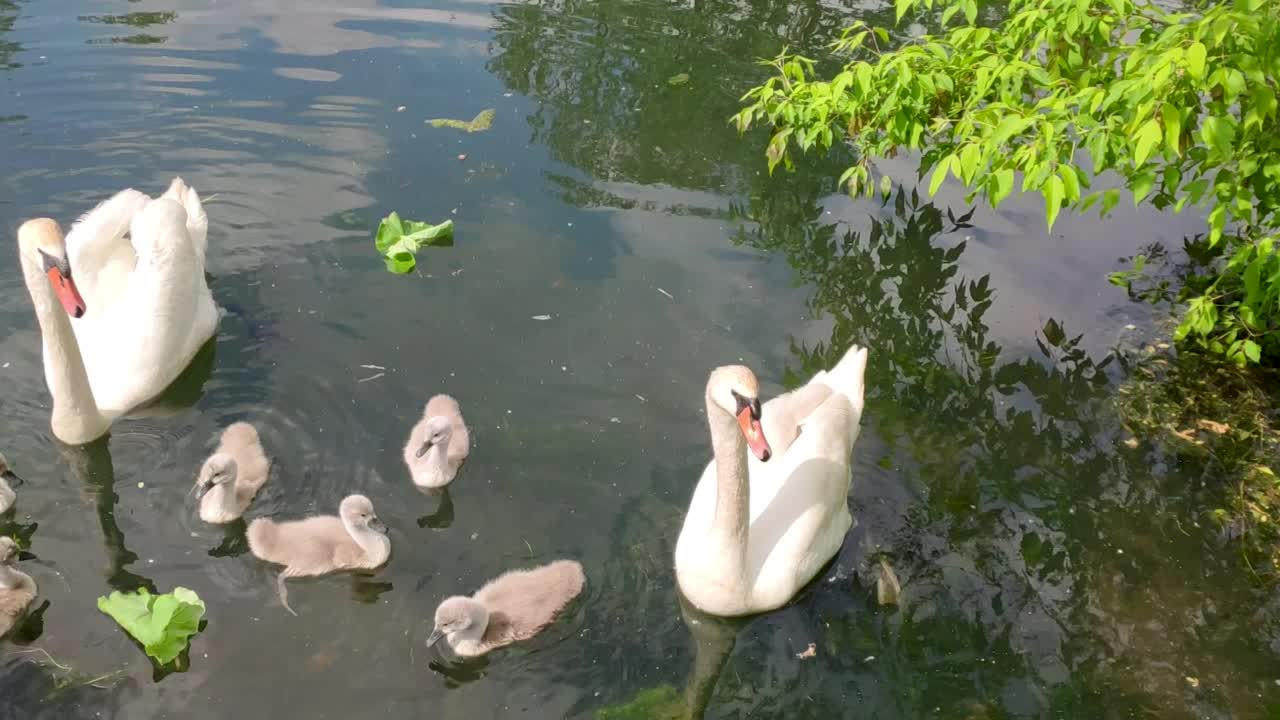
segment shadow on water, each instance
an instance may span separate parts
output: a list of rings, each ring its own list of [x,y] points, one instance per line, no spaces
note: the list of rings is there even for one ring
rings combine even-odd
[[[449,528],[454,523],[454,506],[447,487],[437,491],[422,490],[427,496],[438,496],[437,508],[434,512],[423,516],[417,520],[417,525],[421,528],[429,528],[433,530],[443,530]]]
[[[244,518],[240,517],[222,526],[224,534],[222,542],[217,546],[208,550],[208,556],[217,558],[239,556],[249,551],[249,547],[247,535],[247,523]]]
[[[72,473],[86,489],[94,504],[107,556],[107,583],[113,589],[128,592],[144,587],[154,594],[159,591],[151,579],[127,570],[139,557],[127,547],[125,537],[114,515],[119,496],[115,489],[115,472],[110,449],[111,433],[102,437],[84,445],[74,446],[55,441],[55,445]],[[182,374],[154,400],[139,408],[134,414],[142,416],[171,415],[188,409],[201,399],[204,385],[212,373],[215,358],[216,338],[212,338],[202,347]]]

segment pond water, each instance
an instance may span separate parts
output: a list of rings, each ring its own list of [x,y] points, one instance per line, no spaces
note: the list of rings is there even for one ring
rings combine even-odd
[[[1152,321],[1104,279],[1122,257],[1153,241],[1176,245],[1199,221],[1122,208],[1111,221],[1069,216],[1047,235],[1038,199],[1014,198],[996,214],[980,206],[964,228],[948,218],[969,212],[959,188],[946,185],[932,204],[912,197],[913,163],[905,158],[878,166],[905,188],[889,203],[848,200],[833,189],[841,156],[768,177],[759,134],[740,138],[725,121],[763,70],[753,62],[786,46],[815,53],[855,16],[888,25],[893,12],[880,4],[761,1],[548,0],[544,3],[197,0],[0,0],[0,228],[46,213],[66,223],[124,186],[157,194],[179,173],[209,199],[211,288],[226,311],[215,342],[174,389],[167,414],[118,422],[106,440],[72,449],[52,439],[35,322],[16,262],[0,263],[0,447],[27,482],[1,531],[25,538],[44,606],[15,642],[0,646],[0,718],[411,718],[725,718],[1278,717],[1280,629],[1275,598],[1252,588],[1236,552],[1202,516],[1214,471],[1128,437],[1111,402],[1125,376],[1111,354]],[[739,360],[755,368],[769,395],[798,383],[854,342],[870,345],[869,391],[849,503],[857,521],[837,559],[788,607],[744,621],[718,622],[682,608],[670,569],[675,536],[709,448],[701,395],[710,367]],[[331,512],[346,492],[367,493],[390,529],[394,557],[378,574],[297,583],[290,617],[275,600],[272,569],[248,555],[242,526],[218,530],[195,519],[187,492],[220,427],[239,418],[256,422],[277,467],[249,515]],[[584,563],[589,589],[543,637],[475,663],[450,663],[424,645],[435,603],[506,570],[564,556]],[[95,604],[111,589],[192,587],[208,603],[208,626],[193,641],[186,671],[161,674]],[[458,396],[473,430],[473,455],[446,496],[426,497],[412,488],[399,451],[427,396],[443,390]],[[421,252],[416,274],[390,276],[372,246],[372,230],[390,210],[415,219],[456,221],[456,245]],[[874,569],[884,556],[904,584],[899,607],[876,605]],[[472,134],[425,124],[429,118],[466,118],[495,107],[493,129]]]

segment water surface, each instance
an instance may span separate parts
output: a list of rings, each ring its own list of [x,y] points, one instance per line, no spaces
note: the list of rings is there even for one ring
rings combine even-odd
[[[45,607],[20,644],[0,647],[0,717],[296,717],[587,718],[640,697],[650,708],[624,717],[665,717],[673,710],[711,717],[1261,717],[1280,702],[1280,621],[1240,571],[1238,557],[1197,514],[1211,471],[1126,440],[1110,401],[1124,377],[1109,353],[1148,318],[1103,279],[1120,258],[1151,242],[1177,243],[1198,221],[1122,209],[1112,221],[1067,216],[1047,235],[1038,199],[1020,197],[957,228],[947,215],[967,212],[960,189],[946,185],[932,205],[913,196],[914,167],[908,159],[879,165],[905,188],[889,203],[848,200],[833,188],[844,157],[810,161],[795,174],[767,177],[759,134],[741,138],[725,123],[742,92],[763,75],[754,61],[787,46],[815,53],[853,17],[888,23],[892,11],[878,5],[760,0],[752,2],[337,3],[0,0],[0,227],[43,213],[69,221],[123,186],[158,194],[179,173],[209,198],[211,288],[226,312],[215,343],[181,383],[171,415],[120,422],[104,442],[68,449],[51,438],[35,321],[15,262],[0,265],[0,444],[28,482],[5,529],[28,537]],[[686,612],[674,588],[670,558],[685,506],[709,453],[701,393],[710,367],[739,360],[754,367],[770,395],[799,382],[855,342],[871,346],[868,401],[849,500],[857,522],[839,556],[791,606],[744,622],[722,623]],[[220,427],[239,418],[257,423],[277,467],[251,513],[291,517],[333,510],[347,492],[367,493],[390,528],[394,557],[378,574],[298,583],[291,593],[296,619],[275,602],[272,570],[248,556],[240,528],[215,529],[195,519],[186,492]],[[451,665],[423,646],[435,603],[514,566],[579,558],[589,578],[586,594],[544,637],[479,662]],[[185,672],[157,675],[139,649],[94,606],[111,589],[192,587],[210,606]],[[400,460],[400,448],[426,397],[441,390],[459,397],[472,427],[473,455],[445,498],[418,494]],[[416,274],[391,277],[372,249],[372,228],[392,209],[414,219],[456,221],[456,246],[423,252]],[[872,567],[883,554],[905,584],[900,608],[876,607]],[[432,117],[468,118],[495,107],[493,129],[472,135],[423,123]],[[112,672],[104,690],[81,683]]]

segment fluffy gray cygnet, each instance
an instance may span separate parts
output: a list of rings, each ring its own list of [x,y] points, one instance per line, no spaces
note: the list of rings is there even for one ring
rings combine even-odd
[[[362,495],[354,494],[346,497],[340,504],[338,516],[315,516],[300,520],[278,523],[268,518],[258,518],[248,525],[247,536],[252,554],[265,561],[285,566],[278,578],[278,591],[282,604],[291,614],[298,615],[288,604],[285,583],[288,578],[316,576],[341,571],[374,569],[384,564],[390,556],[391,546],[386,527],[376,516],[371,500]]]
[[[510,571],[492,580],[471,596],[453,596],[443,601],[435,611],[434,628],[427,642],[430,647],[443,637],[455,654],[465,657],[479,656],[506,645],[531,638],[550,624],[561,610],[582,591],[585,581],[584,571],[580,563],[570,560],[559,560],[536,568]]]
[[[218,448],[203,464],[196,480],[195,489],[200,503],[199,517],[206,522],[218,524],[228,523],[240,518],[268,478],[270,466],[255,428],[247,422],[237,422],[230,425],[223,431]]]
[[[0,638],[8,636],[37,595],[38,590],[35,582],[30,576],[16,569],[15,565],[19,555],[18,544],[11,537],[0,537]]]
[[[437,394],[428,400],[422,418],[412,429],[404,450],[404,460],[410,471],[414,484],[420,488],[440,488],[451,482],[469,453],[469,433],[456,399],[446,394]]]
[[[11,485],[21,485],[23,481],[11,469],[4,455],[0,453],[0,514],[8,511],[16,503],[16,494]]]

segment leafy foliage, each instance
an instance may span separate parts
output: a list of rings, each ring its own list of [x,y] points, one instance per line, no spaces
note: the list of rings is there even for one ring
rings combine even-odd
[[[144,587],[133,593],[114,592],[98,599],[98,609],[113,618],[123,629],[143,646],[146,653],[162,666],[170,663],[186,649],[190,638],[198,631],[200,621],[205,612],[205,605],[195,592],[183,587],[176,587],[172,593],[153,595]]]
[[[450,220],[434,225],[423,222],[401,219],[395,211],[382,220],[377,231],[375,242],[378,251],[383,255],[388,270],[394,273],[402,274],[410,272],[416,267],[415,253],[422,247],[427,245],[446,246],[452,245],[453,233],[453,224]]]
[[[1205,273],[1189,279],[1173,299],[1188,304],[1175,336],[1243,363],[1280,358],[1280,258],[1276,246],[1280,207],[1280,124],[1275,86],[1280,69],[1280,3],[1237,0],[1190,13],[1174,13],[1135,0],[1011,0],[1006,19],[995,28],[979,27],[975,0],[896,0],[897,15],[939,5],[943,27],[962,14],[966,22],[939,35],[923,35],[892,49],[889,31],[856,22],[833,47],[848,63],[830,80],[818,79],[813,59],[784,53],[770,62],[777,74],[743,96],[748,105],[733,117],[740,131],[762,122],[774,128],[766,152],[771,172],[779,163],[792,167],[792,153],[851,144],[860,157],[839,179],[851,194],[874,192],[872,159],[908,150],[921,153],[919,171],[933,195],[949,175],[996,207],[1019,186],[1044,196],[1046,223],[1051,229],[1063,207],[1086,211],[1097,206],[1105,217],[1121,199],[1120,187],[1094,187],[1104,174],[1116,174],[1135,200],[1178,211],[1203,206],[1209,230],[1203,244],[1213,263]],[[1125,286],[1142,272],[1140,267],[1111,279]]]

